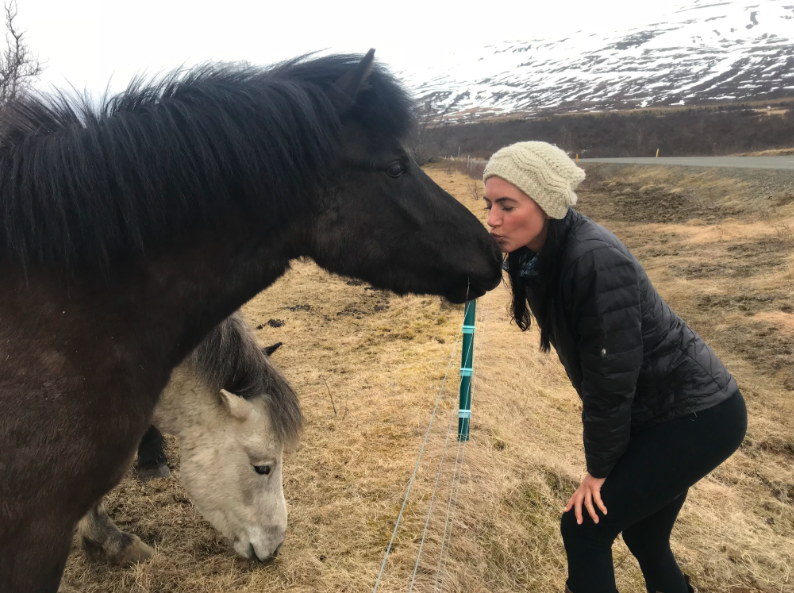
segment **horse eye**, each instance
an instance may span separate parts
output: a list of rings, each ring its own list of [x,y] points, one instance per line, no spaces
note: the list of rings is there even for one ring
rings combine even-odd
[[[402,163],[397,162],[390,164],[386,171],[389,176],[393,178],[397,178],[404,174],[406,170]]]
[[[269,475],[271,472],[271,467],[267,465],[261,465],[257,466],[253,466],[257,474],[262,475]]]

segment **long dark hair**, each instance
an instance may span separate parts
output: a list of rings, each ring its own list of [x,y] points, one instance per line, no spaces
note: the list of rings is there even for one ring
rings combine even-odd
[[[522,257],[529,250],[525,247],[512,252],[507,256],[508,272],[513,298],[511,312],[512,318],[523,332],[531,328],[531,320],[534,315],[540,330],[540,349],[544,352],[550,351],[551,320],[557,305],[556,300],[560,276],[560,270],[566,232],[565,219],[551,219],[548,224],[546,241],[538,254],[537,274],[530,278],[522,278],[520,274]],[[533,305],[532,311],[527,303],[531,297]]]

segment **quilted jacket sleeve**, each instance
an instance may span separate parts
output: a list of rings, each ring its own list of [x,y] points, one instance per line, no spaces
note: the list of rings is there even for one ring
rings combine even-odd
[[[569,297],[571,319],[581,363],[582,377],[580,392],[583,402],[584,444],[588,474],[598,478],[606,478],[628,446],[631,426],[631,408],[643,357],[640,285],[637,270],[631,257],[610,245],[600,245],[587,251],[572,264],[568,275],[572,293]]]

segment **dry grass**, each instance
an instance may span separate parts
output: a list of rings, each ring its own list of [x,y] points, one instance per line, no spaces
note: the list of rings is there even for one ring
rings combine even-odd
[[[307,261],[296,265],[282,280],[243,309],[264,343],[285,342],[274,358],[298,390],[308,420],[302,448],[285,460],[285,492],[290,509],[290,533],[278,562],[266,568],[235,558],[230,546],[196,515],[175,478],[142,485],[129,476],[108,500],[108,510],[119,524],[157,546],[158,554],[152,561],[128,570],[89,564],[75,551],[67,566],[63,590],[68,592],[365,591],[372,588],[462,319],[462,309],[429,297],[397,297],[325,273]],[[693,489],[674,534],[674,550],[703,592],[794,592],[794,451],[792,393],[784,387],[786,370],[769,362],[776,356],[790,362],[774,332],[759,336],[771,327],[791,341],[790,313],[782,307],[792,301],[792,248],[770,224],[780,213],[743,212],[741,190],[714,178],[673,179],[636,170],[615,176],[606,169],[582,194],[581,209],[614,229],[640,257],[661,293],[703,335],[728,364],[746,394],[751,415],[749,441],[736,456]],[[503,286],[478,301],[483,314],[472,426],[444,590],[457,592],[562,591],[566,564],[558,528],[559,513],[582,473],[580,404],[555,356],[539,355],[535,331],[523,334],[506,320],[507,290]],[[407,591],[449,420],[456,400],[457,380],[449,383],[380,591]],[[688,184],[716,185],[730,214],[684,200],[678,206],[694,208],[701,221],[679,216],[668,225],[638,211],[653,202],[629,195],[651,184],[655,196],[688,195]],[[419,568],[415,591],[432,591],[448,492],[442,488]],[[470,178],[438,166],[428,171],[435,180],[483,218]],[[614,547],[620,591],[645,591],[636,563],[620,541]],[[613,202],[625,198],[637,214],[628,218]],[[268,319],[285,320],[283,328],[267,327]],[[722,267],[701,273],[691,270],[706,265]],[[310,310],[289,310],[296,305],[310,305]],[[450,377],[456,376],[457,353]]]

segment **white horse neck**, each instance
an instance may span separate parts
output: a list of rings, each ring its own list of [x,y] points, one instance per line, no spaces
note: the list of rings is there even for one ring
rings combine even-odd
[[[176,436],[181,440],[189,433],[196,430],[203,430],[212,425],[213,419],[217,420],[220,404],[214,394],[209,393],[210,389],[196,374],[191,363],[186,361],[173,370],[170,381],[161,394],[160,399],[154,410],[152,423],[162,432]]]

